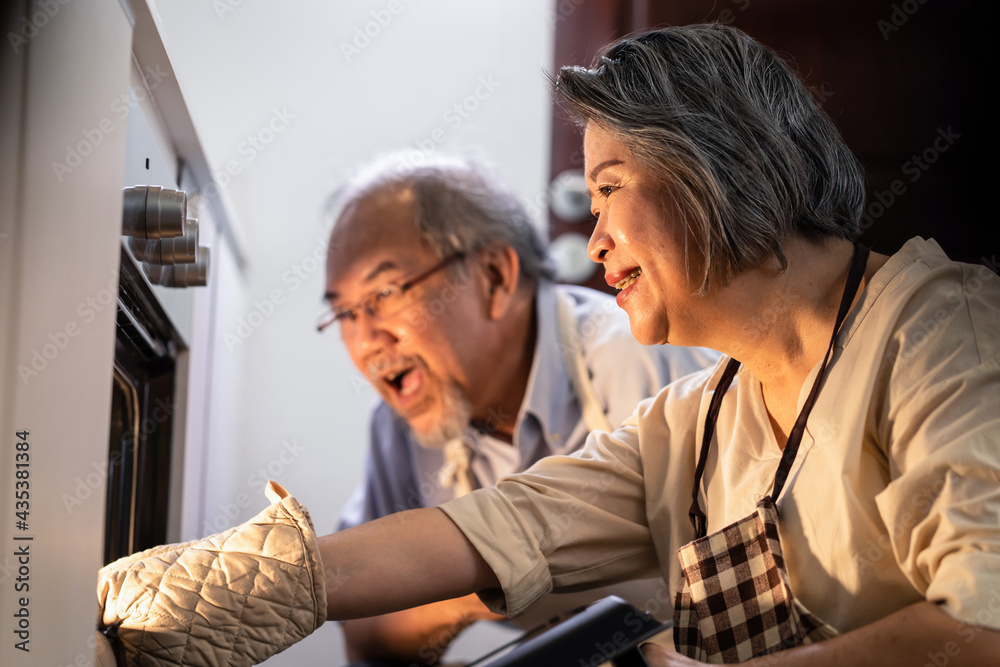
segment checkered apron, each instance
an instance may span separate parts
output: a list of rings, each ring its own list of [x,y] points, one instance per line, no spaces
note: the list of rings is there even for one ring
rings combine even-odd
[[[792,594],[778,531],[779,515],[774,499],[778,498],[793,464],[809,413],[814,405],[838,332],[859,287],[869,253],[867,248],[856,243],[854,256],[829,347],[811,391],[791,431],[776,473],[772,493],[759,502],[754,513],[710,535],[706,535],[707,518],[700,506],[699,494],[710,445],[723,397],[736,375],[741,362],[731,358],[713,395],[706,418],[705,431],[696,471],[690,516],[697,538],[677,551],[683,576],[682,587],[675,598],[674,643],[678,652],[699,661],[711,663],[736,663],[796,646],[818,642],[836,635],[837,631],[816,617]]]

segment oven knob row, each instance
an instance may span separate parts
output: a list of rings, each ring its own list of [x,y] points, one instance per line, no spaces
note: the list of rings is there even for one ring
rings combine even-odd
[[[134,256],[143,263],[148,277],[152,283],[170,287],[207,286],[210,253],[209,248],[198,245],[198,228],[197,219],[187,217],[185,192],[153,186],[133,186],[124,190],[123,235],[127,236],[129,248]]]

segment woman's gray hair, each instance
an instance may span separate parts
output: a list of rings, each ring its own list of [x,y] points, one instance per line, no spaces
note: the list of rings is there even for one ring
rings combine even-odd
[[[757,266],[772,255],[786,268],[783,241],[793,232],[812,238],[833,237],[854,240],[860,234],[859,221],[864,200],[862,170],[834,126],[799,79],[778,56],[737,29],[715,24],[665,28],[627,37],[608,46],[591,68],[563,67],[555,82],[556,92],[570,112],[583,126],[590,121],[615,135],[664,186],[666,198],[688,226],[685,241],[686,271],[701,295],[714,283],[725,284],[743,270]],[[692,252],[687,246],[691,241],[701,276],[691,276]]]
[[[519,257],[521,278],[533,283],[552,279],[553,271],[547,260],[545,246],[524,205],[481,162],[464,156],[439,153],[421,156],[419,161],[412,161],[414,151],[386,155],[365,167],[333,194],[327,210],[335,225],[348,207],[386,189],[411,188],[415,199],[415,223],[427,248],[441,259],[455,253],[469,253],[493,243],[511,246]]]

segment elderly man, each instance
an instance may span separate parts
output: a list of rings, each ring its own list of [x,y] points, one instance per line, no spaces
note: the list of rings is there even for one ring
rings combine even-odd
[[[627,319],[610,296],[584,288],[552,285],[543,245],[519,202],[476,164],[463,159],[436,157],[415,168],[390,158],[361,173],[339,193],[328,257],[326,295],[332,310],[319,327],[338,331],[351,357],[383,398],[372,413],[366,477],[342,515],[341,530],[404,509],[433,506],[526,468],[546,455],[576,451],[590,430],[615,426],[633,411],[638,401],[675,379],[716,361],[715,353],[697,348],[643,347],[630,336]],[[457,632],[478,619],[495,618],[474,595],[379,617],[344,622],[350,659],[390,658],[422,662],[435,662]],[[650,587],[630,596],[636,604],[650,603],[656,593]],[[546,614],[561,604],[550,599]]]

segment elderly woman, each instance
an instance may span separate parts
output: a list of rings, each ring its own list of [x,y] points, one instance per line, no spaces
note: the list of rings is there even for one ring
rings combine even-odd
[[[782,60],[737,30],[720,26],[687,26],[631,36],[612,45],[591,69],[563,68],[555,90],[584,128],[585,171],[598,221],[588,251],[602,265],[640,343],[708,346],[728,355],[717,366],[667,386],[613,433],[594,432],[581,453],[543,460],[527,471],[434,509],[412,511],[319,539],[329,618],[346,618],[379,613],[476,591],[496,610],[514,615],[550,590],[593,586],[660,573],[677,593],[674,612],[676,654],[650,645],[646,658],[655,665],[743,661],[768,654],[768,665],[996,664],[1000,644],[1000,279],[984,268],[953,263],[933,241],[914,238],[892,257],[873,253],[856,243],[864,194],[861,171],[834,127]]]

